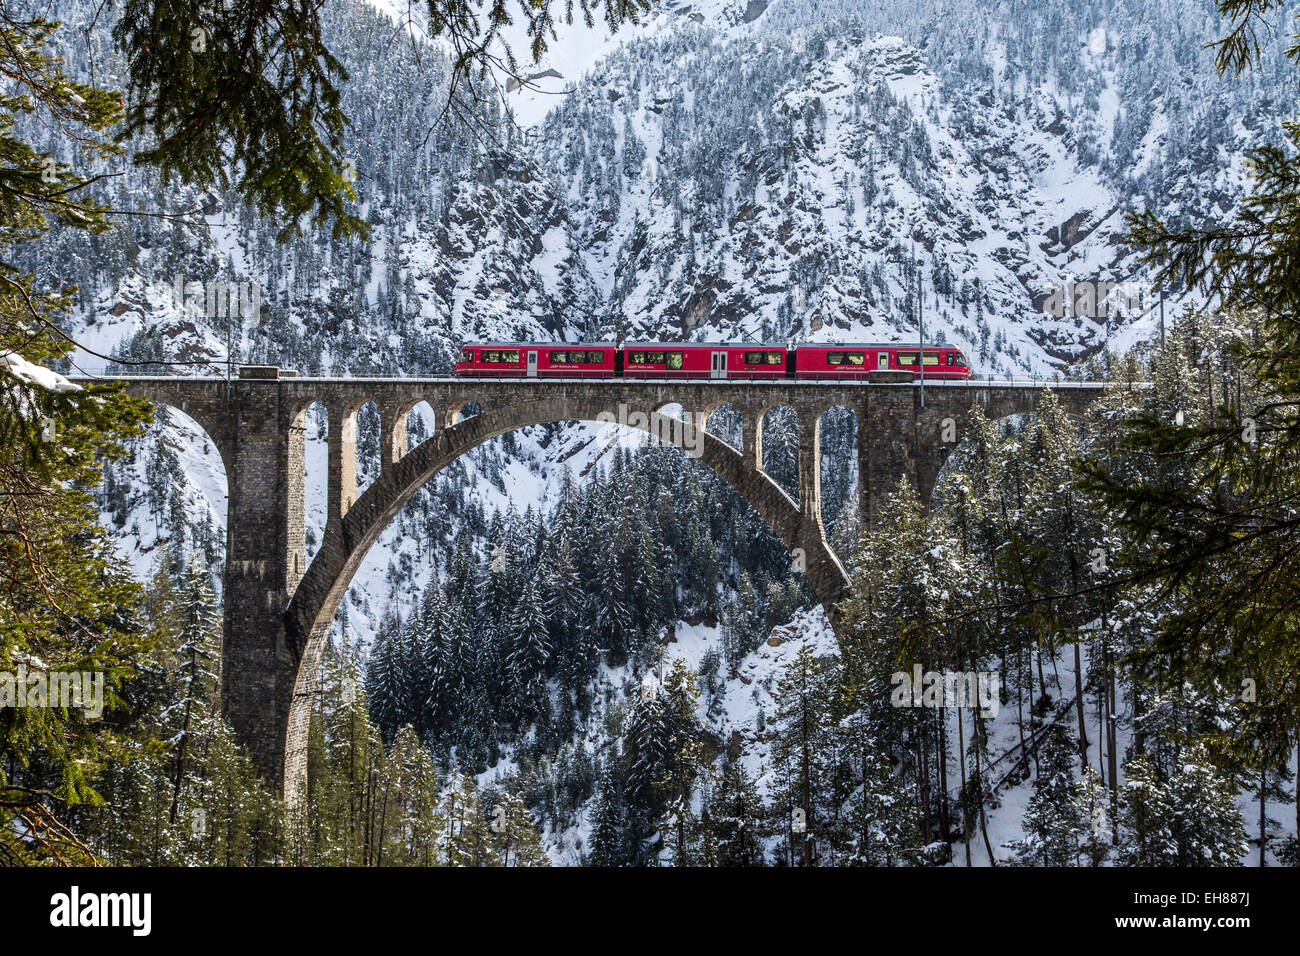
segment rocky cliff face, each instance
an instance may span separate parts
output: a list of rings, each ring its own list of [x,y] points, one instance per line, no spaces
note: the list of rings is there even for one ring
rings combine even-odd
[[[919,333],[964,347],[982,376],[1047,374],[1110,343],[1122,347],[1152,332],[1149,297],[1120,312],[1078,307],[1061,292],[1076,281],[1142,283],[1145,278],[1124,241],[1124,212],[1150,204],[1175,220],[1229,215],[1243,188],[1242,157],[1252,145],[1277,134],[1272,124],[1225,122],[1291,90],[1279,52],[1246,84],[1217,83],[1201,45],[1218,26],[1203,0],[1093,0],[1062,9],[1052,3],[885,3],[873,0],[665,3],[645,25],[612,38],[579,25],[500,103],[461,103],[458,120],[444,121],[448,64],[434,48],[417,59],[381,13],[361,2],[330,4],[330,37],[352,74],[344,100],[358,123],[351,149],[371,240],[347,243],[311,233],[283,244],[232,195],[163,189],[148,171],[126,166],[107,188],[113,206],[155,205],[189,214],[180,220],[129,219],[108,238],[56,237],[28,253],[32,270],[80,287],[72,331],[96,351],[134,360],[178,360],[221,371],[228,357],[333,374],[439,374],[463,340],[619,338],[913,341]],[[202,436],[175,415],[114,478],[104,504],[143,571],[160,541],[199,540],[220,559],[223,491]],[[522,435],[509,452],[527,480],[503,480],[500,454],[468,462],[454,493],[483,496],[488,508],[543,502],[569,456],[603,446],[586,429],[568,428],[546,436]],[[394,528],[359,579],[353,625],[365,635],[384,606],[438,562],[436,541],[411,554]],[[255,283],[260,297],[256,316],[220,313],[183,289]],[[63,52],[71,68],[89,70],[80,30],[95,17],[96,4],[69,2]],[[95,28],[100,81],[112,83],[115,69],[102,17]]]

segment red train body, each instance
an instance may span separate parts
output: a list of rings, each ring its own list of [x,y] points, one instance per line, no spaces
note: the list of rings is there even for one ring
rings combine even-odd
[[[623,376],[629,378],[669,378],[772,379],[786,377],[786,348],[753,344],[638,343],[628,343],[623,348]]]
[[[525,377],[610,378],[615,377],[619,349],[611,343],[574,344],[564,343],[487,343],[489,344],[463,346],[454,370],[457,375],[484,377]]]
[[[748,343],[627,343],[621,347],[611,343],[489,343],[463,346],[454,369],[456,375],[476,377],[703,379],[867,379],[873,370],[910,371],[914,377],[937,380],[968,379],[972,373],[963,351],[947,344],[922,348],[896,343],[861,343],[786,347]]]
[[[796,378],[827,379],[853,379],[866,378],[872,370],[910,371],[916,379],[921,377],[923,364],[925,379],[967,379],[972,372],[962,350],[947,345],[919,348],[913,345],[874,343],[861,344],[798,346],[794,348]]]

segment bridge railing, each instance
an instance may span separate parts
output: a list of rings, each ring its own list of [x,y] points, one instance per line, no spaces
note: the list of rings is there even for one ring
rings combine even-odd
[[[871,382],[863,380],[778,378],[774,379],[643,378],[495,377],[352,375],[284,375],[285,369],[279,375],[238,376],[235,380],[244,383],[276,383],[281,382],[330,383],[351,381],[381,383],[417,383],[470,385],[477,383],[533,383],[563,385],[620,384],[628,386],[685,384],[723,388],[740,386],[761,387],[835,388],[856,385],[893,388],[917,388],[921,382]],[[1044,388],[1097,390],[1116,383],[1025,378],[1021,379],[984,379],[952,380],[926,379],[925,388],[931,389]],[[226,375],[172,375],[143,372],[126,374],[84,367],[64,374],[73,381],[151,381],[181,379],[196,381],[227,381]]]

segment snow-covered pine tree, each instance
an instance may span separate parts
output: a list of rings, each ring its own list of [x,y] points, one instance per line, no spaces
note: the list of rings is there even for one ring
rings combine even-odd
[[[1068,731],[1059,723],[1051,723],[1039,742],[1040,758],[1031,796],[1022,821],[1023,838],[1009,846],[1022,864],[1038,866],[1076,866],[1079,849],[1079,831],[1086,825],[1075,799],[1076,783],[1073,771],[1072,748]]]

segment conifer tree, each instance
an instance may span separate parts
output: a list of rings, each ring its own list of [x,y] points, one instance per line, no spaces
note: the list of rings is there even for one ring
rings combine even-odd
[[[1079,832],[1085,824],[1075,800],[1076,790],[1069,736],[1062,724],[1054,723],[1048,729],[1040,749],[1041,757],[1031,796],[1022,821],[1025,838],[1011,846],[1021,863],[1040,866],[1067,866],[1076,864],[1079,850]]]
[[[589,866],[604,867],[614,867],[630,865],[634,860],[634,836],[631,831],[624,795],[612,763],[608,763],[602,773],[596,793],[592,815],[592,831],[584,862]]]
[[[763,838],[765,817],[763,804],[756,785],[746,772],[742,763],[735,761],[727,765],[709,804],[709,823],[717,850],[717,865],[723,867],[756,867],[764,865],[765,857]]]
[[[212,712],[219,683],[217,638],[218,626],[214,598],[208,581],[206,567],[197,559],[191,564],[179,589],[179,632],[176,653],[179,663],[176,681],[175,703],[163,714],[164,721],[177,727],[171,741],[174,750],[172,799],[169,814],[170,823],[176,823],[183,789],[196,741],[211,732],[216,718]]]
[[[107,134],[122,116],[118,94],[73,80],[51,50],[58,23],[0,10],[0,70],[10,79],[0,102],[0,261],[0,489],[0,539],[0,670],[15,674],[20,665],[38,670],[103,673],[105,713],[124,708],[124,683],[146,664],[151,639],[139,624],[140,589],[122,569],[86,491],[99,481],[101,460],[120,458],[123,442],[140,434],[147,415],[145,403],[127,398],[119,385],[72,386],[39,364],[67,356],[72,346],[59,327],[76,298],[67,289],[49,290],[13,260],[18,248],[58,225],[61,235],[101,235],[109,229],[105,206],[88,196],[97,163],[120,153]],[[81,707],[0,708],[0,810],[12,824],[0,830],[0,861],[90,862],[91,854],[57,818],[69,806],[98,800],[93,781],[123,742],[110,721],[95,724]],[[79,156],[78,169],[24,141],[22,130],[57,129],[66,148]]]
[[[818,861],[818,839],[828,828],[833,807],[827,805],[829,762],[831,757],[830,736],[834,671],[815,658],[805,643],[778,682],[775,696],[777,708],[768,732],[773,761],[780,782],[779,813],[784,818],[790,862],[809,867]]]
[[[496,839],[496,853],[501,865],[507,867],[541,867],[549,864],[534,822],[523,801],[517,794],[505,794],[493,809],[491,829]]]
[[[1101,866],[1112,851],[1110,812],[1110,806],[1107,792],[1095,768],[1089,766],[1081,779],[1075,783],[1074,808],[1079,827],[1075,838],[1081,855],[1092,866]]]
[[[675,866],[698,865],[697,852],[701,833],[693,802],[697,787],[713,779],[713,767],[708,758],[704,738],[705,729],[698,716],[698,690],[694,673],[682,658],[677,658],[664,682],[666,719],[669,727],[667,743],[667,765],[655,786],[665,807],[664,813]]]

